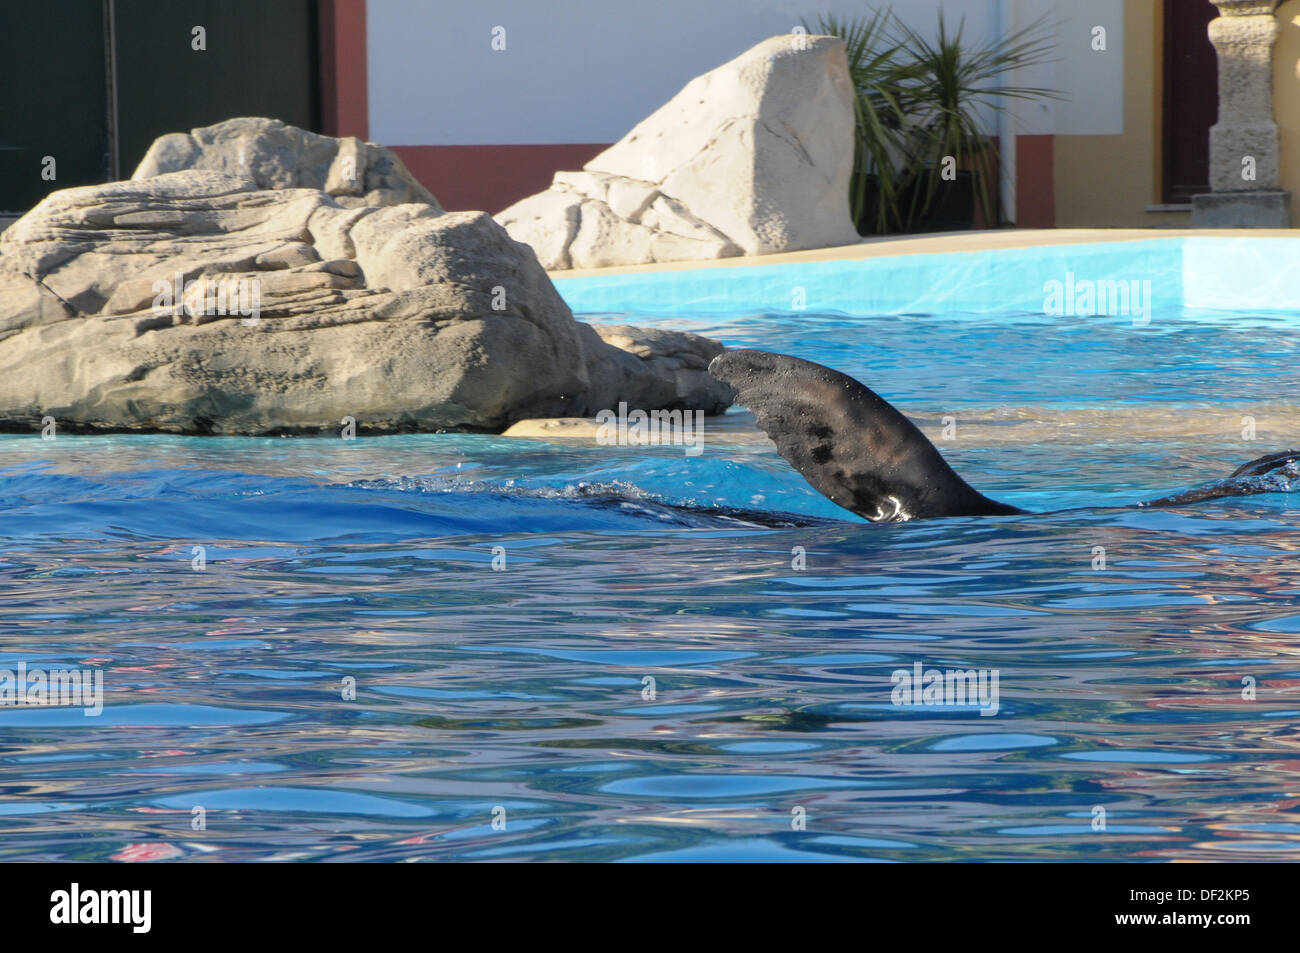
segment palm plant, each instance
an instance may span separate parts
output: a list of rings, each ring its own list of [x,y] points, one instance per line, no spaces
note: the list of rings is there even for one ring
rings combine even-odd
[[[1045,33],[1046,17],[1010,36],[973,49],[963,49],[964,19],[952,36],[940,10],[937,38],[933,43],[901,21],[886,7],[861,20],[848,20],[825,14],[815,26],[815,32],[840,37],[844,42],[855,91],[856,142],[850,190],[850,210],[860,231],[880,233],[908,229],[929,209],[941,187],[943,158],[967,163],[974,174],[977,200],[987,222],[995,222],[987,184],[994,170],[986,134],[979,124],[982,109],[1001,110],[1008,99],[1060,98],[1054,90],[1004,85],[1000,81],[1007,73],[1044,62],[1051,51]]]
[[[990,203],[988,183],[996,171],[986,132],[979,123],[982,110],[1003,111],[1008,100],[1060,99],[1059,93],[1049,89],[1006,85],[1002,80],[1008,73],[1045,62],[1052,51],[1045,32],[1046,19],[1039,20],[1009,36],[972,49],[963,45],[964,19],[952,35],[940,9],[936,41],[932,42],[894,17],[896,31],[890,37],[902,51],[906,62],[920,69],[919,85],[909,91],[910,102],[917,108],[908,127],[906,192],[911,200],[902,217],[910,225],[928,209],[940,187],[943,159],[951,156],[957,163],[967,162],[974,176],[976,198],[987,224],[999,221]]]
[[[905,148],[904,130],[911,89],[923,79],[918,65],[903,62],[898,44],[887,33],[893,13],[878,10],[868,19],[850,21],[828,14],[820,18],[815,27],[804,24],[814,33],[840,37],[845,44],[851,78],[855,89],[855,157],[850,186],[850,211],[860,231],[886,232],[901,225],[898,207],[898,171]]]

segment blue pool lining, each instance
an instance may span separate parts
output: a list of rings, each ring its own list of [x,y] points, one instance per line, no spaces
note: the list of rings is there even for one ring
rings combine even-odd
[[[926,314],[1048,313],[1050,282],[1081,289],[1083,282],[1124,282],[1141,290],[1152,317],[1190,310],[1250,312],[1300,312],[1300,238],[1186,237],[883,256],[735,267],[669,268],[658,271],[557,278],[554,286],[575,313],[647,314],[662,317],[799,311],[869,315]]]

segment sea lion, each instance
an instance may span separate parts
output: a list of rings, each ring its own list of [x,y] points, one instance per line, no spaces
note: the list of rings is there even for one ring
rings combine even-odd
[[[749,349],[727,351],[712,360],[709,373],[736,389],[736,402],[754,413],[758,426],[774,440],[778,452],[818,491],[840,506],[868,520],[882,522],[961,516],[991,516],[1024,514],[1028,511],[990,499],[967,484],[947,463],[925,435],[892,405],[855,379],[819,364],[790,356]],[[1214,498],[1272,491],[1280,488],[1263,479],[1272,475],[1300,479],[1300,450],[1269,454],[1242,466],[1225,481],[1133,506],[1172,506]]]

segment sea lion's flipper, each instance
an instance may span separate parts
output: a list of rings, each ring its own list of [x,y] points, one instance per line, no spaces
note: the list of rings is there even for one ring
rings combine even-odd
[[[1290,491],[1294,485],[1300,484],[1300,451],[1288,450],[1265,455],[1240,466],[1226,479],[1200,486],[1138,505],[1142,507],[1173,507],[1223,498]]]
[[[1272,474],[1281,474],[1294,478],[1296,474],[1296,469],[1300,464],[1300,452],[1295,449],[1267,454],[1240,466],[1230,475],[1229,479],[1248,477],[1264,476]]]
[[[839,505],[873,522],[952,516],[1004,515],[1024,512],[989,499],[974,490],[949,467],[932,443],[901,413],[861,383],[837,371],[798,358],[755,350],[730,350],[712,360],[709,372],[737,390],[737,402],[753,412],[759,425],[775,442],[778,451],[814,488]]]

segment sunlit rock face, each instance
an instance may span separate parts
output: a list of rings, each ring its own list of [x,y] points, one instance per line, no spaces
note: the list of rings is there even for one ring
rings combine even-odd
[[[187,132],[167,134],[156,139],[131,177],[136,180],[191,168],[249,176],[260,189],[314,188],[328,193],[340,206],[353,207],[425,203],[441,210],[434,196],[408,171],[397,155],[385,147],[353,137],[335,138],[314,133],[276,120],[258,117],[239,117]]]
[[[735,59],[691,81],[676,96],[578,172],[557,172],[551,187],[504,210],[496,216],[514,238],[532,245],[546,269],[588,268],[761,254],[846,244],[859,240],[848,209],[848,191],[854,153],[854,95],[842,41],[834,37],[794,35],[769,38]]]
[[[484,212],[445,213],[428,202],[347,208],[319,188],[260,188],[251,177],[195,169],[55,192],[0,236],[0,428],[37,430],[48,416],[64,428],[243,434],[338,431],[348,417],[359,432],[459,429],[497,431],[524,417],[592,415],[623,400],[640,408],[679,407],[721,412],[732,392],[707,374],[707,363],[722,346],[691,334],[620,328],[608,344],[592,327],[576,321],[528,246],[518,243]]]

